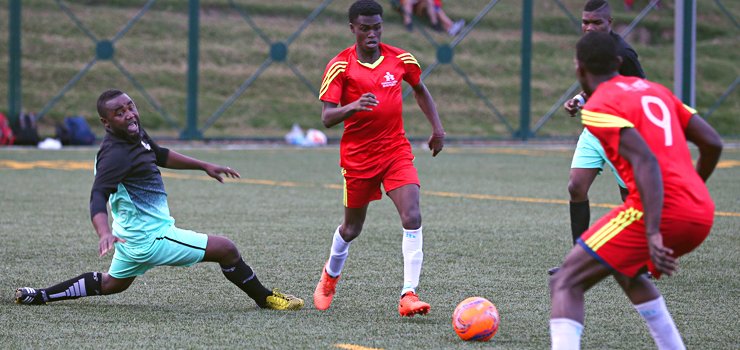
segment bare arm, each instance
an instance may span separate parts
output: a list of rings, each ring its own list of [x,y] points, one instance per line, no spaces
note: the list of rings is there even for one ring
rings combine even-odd
[[[126,242],[123,239],[113,236],[109,225],[108,224],[108,217],[107,212],[99,212],[93,216],[92,221],[95,230],[99,237],[99,256],[103,256],[110,250],[114,249],[114,242]]]
[[[186,156],[172,150],[170,150],[165,167],[173,169],[203,170],[211,177],[222,183],[224,178],[220,175],[223,174],[227,177],[235,178],[239,178],[240,174],[236,170],[219,165],[206,162]]]
[[[634,128],[623,128],[620,132],[619,154],[629,162],[633,169],[635,180],[643,207],[645,228],[650,252],[650,257],[657,269],[670,276],[677,269],[677,260],[670,255],[674,252],[663,245],[660,229],[661,214],[663,206],[663,185],[661,172],[657,160],[640,134]]]
[[[322,110],[322,121],[325,127],[330,128],[342,122],[359,111],[372,111],[372,107],[377,106],[379,102],[374,94],[369,92],[364,94],[357,100],[344,106],[338,107],[338,105],[330,102],[324,102]]]
[[[696,170],[700,177],[706,182],[714,170],[719,160],[723,146],[722,141],[718,133],[702,118],[697,113],[691,117],[685,131],[686,139],[697,145],[699,152],[699,157],[696,164]]]
[[[444,145],[445,132],[438,114],[434,100],[423,82],[420,83],[412,87],[414,92],[414,96],[419,106],[432,127],[432,134],[428,141],[428,145],[434,156],[441,152]]]

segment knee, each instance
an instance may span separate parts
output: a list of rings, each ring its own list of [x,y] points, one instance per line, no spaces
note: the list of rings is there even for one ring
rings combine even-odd
[[[568,279],[561,273],[556,273],[550,276],[549,283],[549,287],[551,296],[557,293],[562,291],[569,290],[571,286],[568,285]],[[557,272],[562,272],[561,270]]]
[[[112,277],[108,273],[104,273],[102,277],[101,286],[101,295],[107,295],[119,293],[124,291],[130,286],[133,281],[133,278],[119,279]]]
[[[240,254],[235,244],[228,238],[221,236],[213,236],[209,235],[209,240],[206,249],[205,255],[203,260],[208,261],[217,262],[223,265],[232,265],[239,261]]]
[[[554,295],[554,293],[559,282],[558,278],[557,273],[556,273],[549,277],[549,288],[551,296],[553,293]]]
[[[401,215],[401,221],[403,228],[409,230],[413,230],[417,229],[421,227],[422,221],[420,210],[416,207],[415,209],[404,212]]]
[[[340,231],[341,238],[346,242],[350,242],[359,236],[363,228],[363,224],[350,224],[344,223]]]
[[[588,199],[588,186],[579,181],[575,179],[570,179],[568,185],[568,191],[570,195],[571,201],[576,202],[584,201]]]
[[[420,226],[421,228],[421,215],[408,215],[410,216],[401,217],[401,225],[402,225],[404,229],[411,230],[415,230],[419,229]]]
[[[238,249],[234,243],[230,239],[225,238],[222,247],[222,262],[226,264],[231,264],[235,263],[239,260],[240,256]]]

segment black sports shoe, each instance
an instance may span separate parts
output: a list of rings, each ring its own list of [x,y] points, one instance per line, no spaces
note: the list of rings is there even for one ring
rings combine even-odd
[[[560,267],[554,267],[552,268],[551,268],[547,271],[548,275],[552,276],[553,275],[558,271],[559,271]]]
[[[43,297],[42,293],[33,288],[27,287],[21,287],[16,290],[15,295],[15,302],[19,304],[35,305],[39,305],[46,304]]]

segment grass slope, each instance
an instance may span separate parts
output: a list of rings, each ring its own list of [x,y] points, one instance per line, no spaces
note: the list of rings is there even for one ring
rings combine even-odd
[[[345,22],[349,0],[335,0],[288,46],[287,64],[274,62],[258,75],[261,66],[268,61],[270,44],[287,40],[319,3],[307,0],[277,2],[245,1],[209,0],[201,2],[199,114],[202,127],[248,79],[257,79],[205,133],[206,137],[239,137],[282,136],[293,123],[321,129],[320,104],[307,86],[293,73],[292,66],[317,90],[327,61],[335,54],[354,42]],[[115,44],[115,60],[140,83],[168,115],[176,127],[158,113],[112,61],[100,60],[51,109],[42,126],[42,134],[53,135],[53,123],[68,115],[80,114],[87,117],[99,135],[103,133],[93,110],[96,97],[104,88],[117,87],[130,91],[142,111],[145,126],[161,136],[177,136],[185,126],[187,98],[187,1],[159,0]],[[96,40],[111,40],[137,14],[146,1],[60,1],[86,29],[81,31],[53,0],[23,0],[22,39],[23,107],[29,111],[41,111],[94,56]],[[519,129],[521,6],[518,2],[500,1],[456,47],[454,63],[506,119],[513,129]],[[574,81],[572,57],[579,30],[553,1],[535,1],[534,20],[531,122],[534,126]],[[737,29],[713,1],[698,2],[697,47],[697,110],[706,112],[740,73]],[[450,137],[477,137],[508,138],[510,132],[451,65],[440,65],[425,81],[434,96]],[[632,41],[651,80],[673,86],[673,9],[670,3],[645,17]],[[384,41],[413,51],[424,69],[436,63],[436,49],[418,31],[408,34],[400,24],[400,16],[386,6]],[[725,135],[740,135],[736,113],[740,103],[736,90],[708,120]],[[580,131],[577,122],[560,111],[537,134],[541,136],[574,136]],[[406,126],[411,136],[425,137],[430,127],[411,97],[405,101]],[[454,18],[474,19],[489,0],[448,1],[444,8]],[[637,13],[626,13],[615,0],[615,28],[629,23]],[[8,81],[8,55],[0,55],[0,81]],[[561,1],[579,19],[582,0]],[[0,109],[7,108],[7,83],[0,85]],[[740,13],[740,2],[722,1],[735,17]],[[7,47],[8,26],[0,26],[0,46]],[[441,45],[451,42],[444,34],[431,33],[433,40]],[[341,136],[341,127],[327,130],[332,137]],[[0,18],[8,18],[8,6],[0,6]],[[256,27],[252,28],[241,14],[247,14]]]

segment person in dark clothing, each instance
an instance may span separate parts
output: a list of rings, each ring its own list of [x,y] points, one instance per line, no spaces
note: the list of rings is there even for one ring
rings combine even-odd
[[[624,182],[619,176],[611,163],[607,158],[603,148],[596,137],[595,138],[585,127],[578,140],[572,161],[568,185],[572,240],[573,244],[590,225],[590,209],[588,192],[597,175],[601,173],[605,164],[609,166],[616,179],[622,200],[627,196],[627,188]],[[647,78],[638,59],[638,54],[621,36],[613,31],[611,27],[612,21],[611,10],[607,0],[588,0],[585,5],[582,14],[582,31],[584,35],[591,32],[601,32],[608,33],[616,41],[618,54],[622,59],[622,64],[619,69],[619,75]],[[564,107],[571,117],[575,116],[584,104],[588,97],[586,93],[582,92],[565,102]],[[558,271],[558,266],[547,270],[550,275]]]
[[[103,256],[110,251],[114,251],[111,265],[107,273],[89,272],[45,289],[22,287],[16,290],[16,303],[32,305],[96,295],[107,295],[122,292],[130,286],[136,277],[157,266],[191,266],[201,261],[218,262],[226,278],[245,292],[262,308],[281,310],[298,310],[304,305],[303,300],[287,294],[269,290],[262,285],[251,268],[245,263],[234,243],[226,237],[204,234],[176,227],[169,211],[167,197],[159,168],[202,170],[221,183],[224,177],[239,178],[239,173],[233,169],[191,158],[158,145],[141,127],[138,111],[134,102],[127,94],[119,90],[107,90],[98,97],[97,110],[106,133],[95,160],[95,176],[90,199],[90,213],[93,226],[99,237],[99,255]],[[108,223],[108,203],[113,217],[112,228]]]

